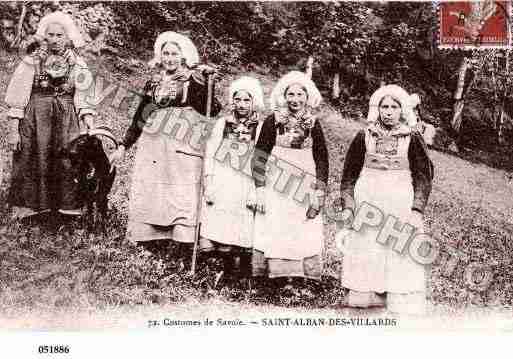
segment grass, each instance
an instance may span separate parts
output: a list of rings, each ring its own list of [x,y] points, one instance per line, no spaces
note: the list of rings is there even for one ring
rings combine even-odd
[[[237,287],[217,289],[212,288],[212,273],[209,267],[201,266],[199,274],[194,278],[187,277],[174,258],[151,255],[125,240],[130,173],[134,157],[134,150],[129,151],[126,160],[118,169],[118,174],[110,199],[110,214],[105,234],[88,233],[80,222],[44,217],[29,223],[8,223],[8,209],[5,202],[10,170],[6,139],[2,134],[0,141],[4,176],[0,188],[0,257],[2,264],[0,277],[0,317],[12,317],[21,311],[40,313],[67,311],[94,311],[155,305],[162,307],[186,303],[202,309],[215,303],[231,306],[280,311],[284,308],[334,311],[339,310],[345,291],[339,284],[339,271],[342,258],[333,244],[335,224],[326,219],[326,267],[322,283],[318,285],[307,283],[299,286],[292,292],[264,285],[251,295]],[[433,190],[426,213],[426,220],[441,248],[442,257],[431,269],[428,280],[429,299],[433,307],[441,306],[455,310],[466,308],[510,308],[513,302],[513,269],[508,260],[512,257],[513,209],[510,202],[513,197],[513,186],[510,173],[439,152],[430,151],[436,170]],[[362,127],[361,123],[339,113],[326,104],[322,110],[325,116],[322,123],[327,140],[330,157],[329,189],[333,191],[338,188],[341,177],[344,155],[356,131]],[[98,73],[128,89],[141,87],[146,76],[141,65],[124,68],[123,72],[116,70],[110,61],[90,61]],[[126,103],[119,108],[110,107],[114,93],[101,103],[102,122],[112,127],[120,138],[129,124],[130,114]],[[491,264],[494,279],[484,292],[470,286],[465,281],[465,270],[470,262]],[[443,264],[450,247],[468,255],[469,260],[457,266],[451,274],[444,273]],[[0,96],[3,96],[12,68],[7,67],[0,71]],[[249,73],[260,78],[268,97],[273,81],[269,74]],[[224,77],[218,85],[219,97],[224,99],[227,85],[234,75]],[[0,130],[5,134],[6,124],[1,117]]]

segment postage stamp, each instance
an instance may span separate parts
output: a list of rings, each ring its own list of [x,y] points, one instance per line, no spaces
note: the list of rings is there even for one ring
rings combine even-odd
[[[505,48],[511,46],[511,1],[500,1],[487,0],[483,1],[471,1],[441,2],[439,5],[439,48],[457,48],[464,49],[487,48]]]

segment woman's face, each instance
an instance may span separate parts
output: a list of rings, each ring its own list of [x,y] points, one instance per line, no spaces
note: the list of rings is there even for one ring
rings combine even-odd
[[[301,110],[306,106],[307,98],[307,94],[301,86],[297,84],[293,84],[285,91],[285,98],[288,107],[291,112],[297,112]]]
[[[64,49],[66,44],[70,41],[67,35],[63,26],[57,23],[53,23],[49,24],[46,30],[46,40],[48,41],[49,49],[53,51],[59,51]]]
[[[162,64],[165,70],[172,72],[174,72],[179,69],[182,65],[183,59],[183,55],[181,50],[175,43],[167,42],[163,47],[161,53],[161,58]]]
[[[238,115],[242,117],[246,117],[249,116],[252,110],[252,98],[248,92],[244,91],[239,91],[234,94],[233,99],[234,110]]]
[[[391,128],[398,125],[400,121],[401,113],[401,107],[399,103],[390,96],[385,96],[381,101],[379,107],[379,114],[382,124],[389,128]]]

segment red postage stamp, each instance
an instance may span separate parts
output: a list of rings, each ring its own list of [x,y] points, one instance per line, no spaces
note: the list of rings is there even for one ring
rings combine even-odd
[[[485,0],[468,2],[467,1],[443,2],[439,3],[439,46],[442,48],[502,48],[511,46],[510,21],[510,17],[511,5],[510,1],[501,1]]]

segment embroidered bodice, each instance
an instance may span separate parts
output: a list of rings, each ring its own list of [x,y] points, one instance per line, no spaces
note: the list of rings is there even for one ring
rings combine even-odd
[[[365,132],[366,153],[364,166],[371,168],[386,170],[404,170],[409,168],[408,156],[408,152],[411,130],[404,125],[395,130],[387,132],[376,126],[370,126]]]
[[[34,59],[35,69],[35,73],[33,85],[33,92],[60,96],[61,95],[73,95],[75,89],[75,85],[71,74],[75,65],[76,57],[72,50],[67,50],[67,52],[61,55],[43,55],[46,53],[37,51],[32,55],[32,59]]]
[[[162,72],[154,77],[149,83],[147,90],[147,94],[151,97],[153,102],[160,107],[184,107],[187,101],[189,85],[190,85],[189,76],[187,72],[176,74],[169,74]]]
[[[311,131],[315,123],[315,116],[308,110],[302,111],[296,114],[292,113],[285,109],[283,109],[275,112],[275,118],[277,126],[276,145],[278,146],[296,149],[311,148],[312,144]]]
[[[258,116],[255,112],[253,115],[248,118],[237,118],[232,115],[226,119],[225,127],[223,133],[223,139],[235,140],[241,142],[248,142],[255,141],[256,136],[256,132],[258,124]]]

